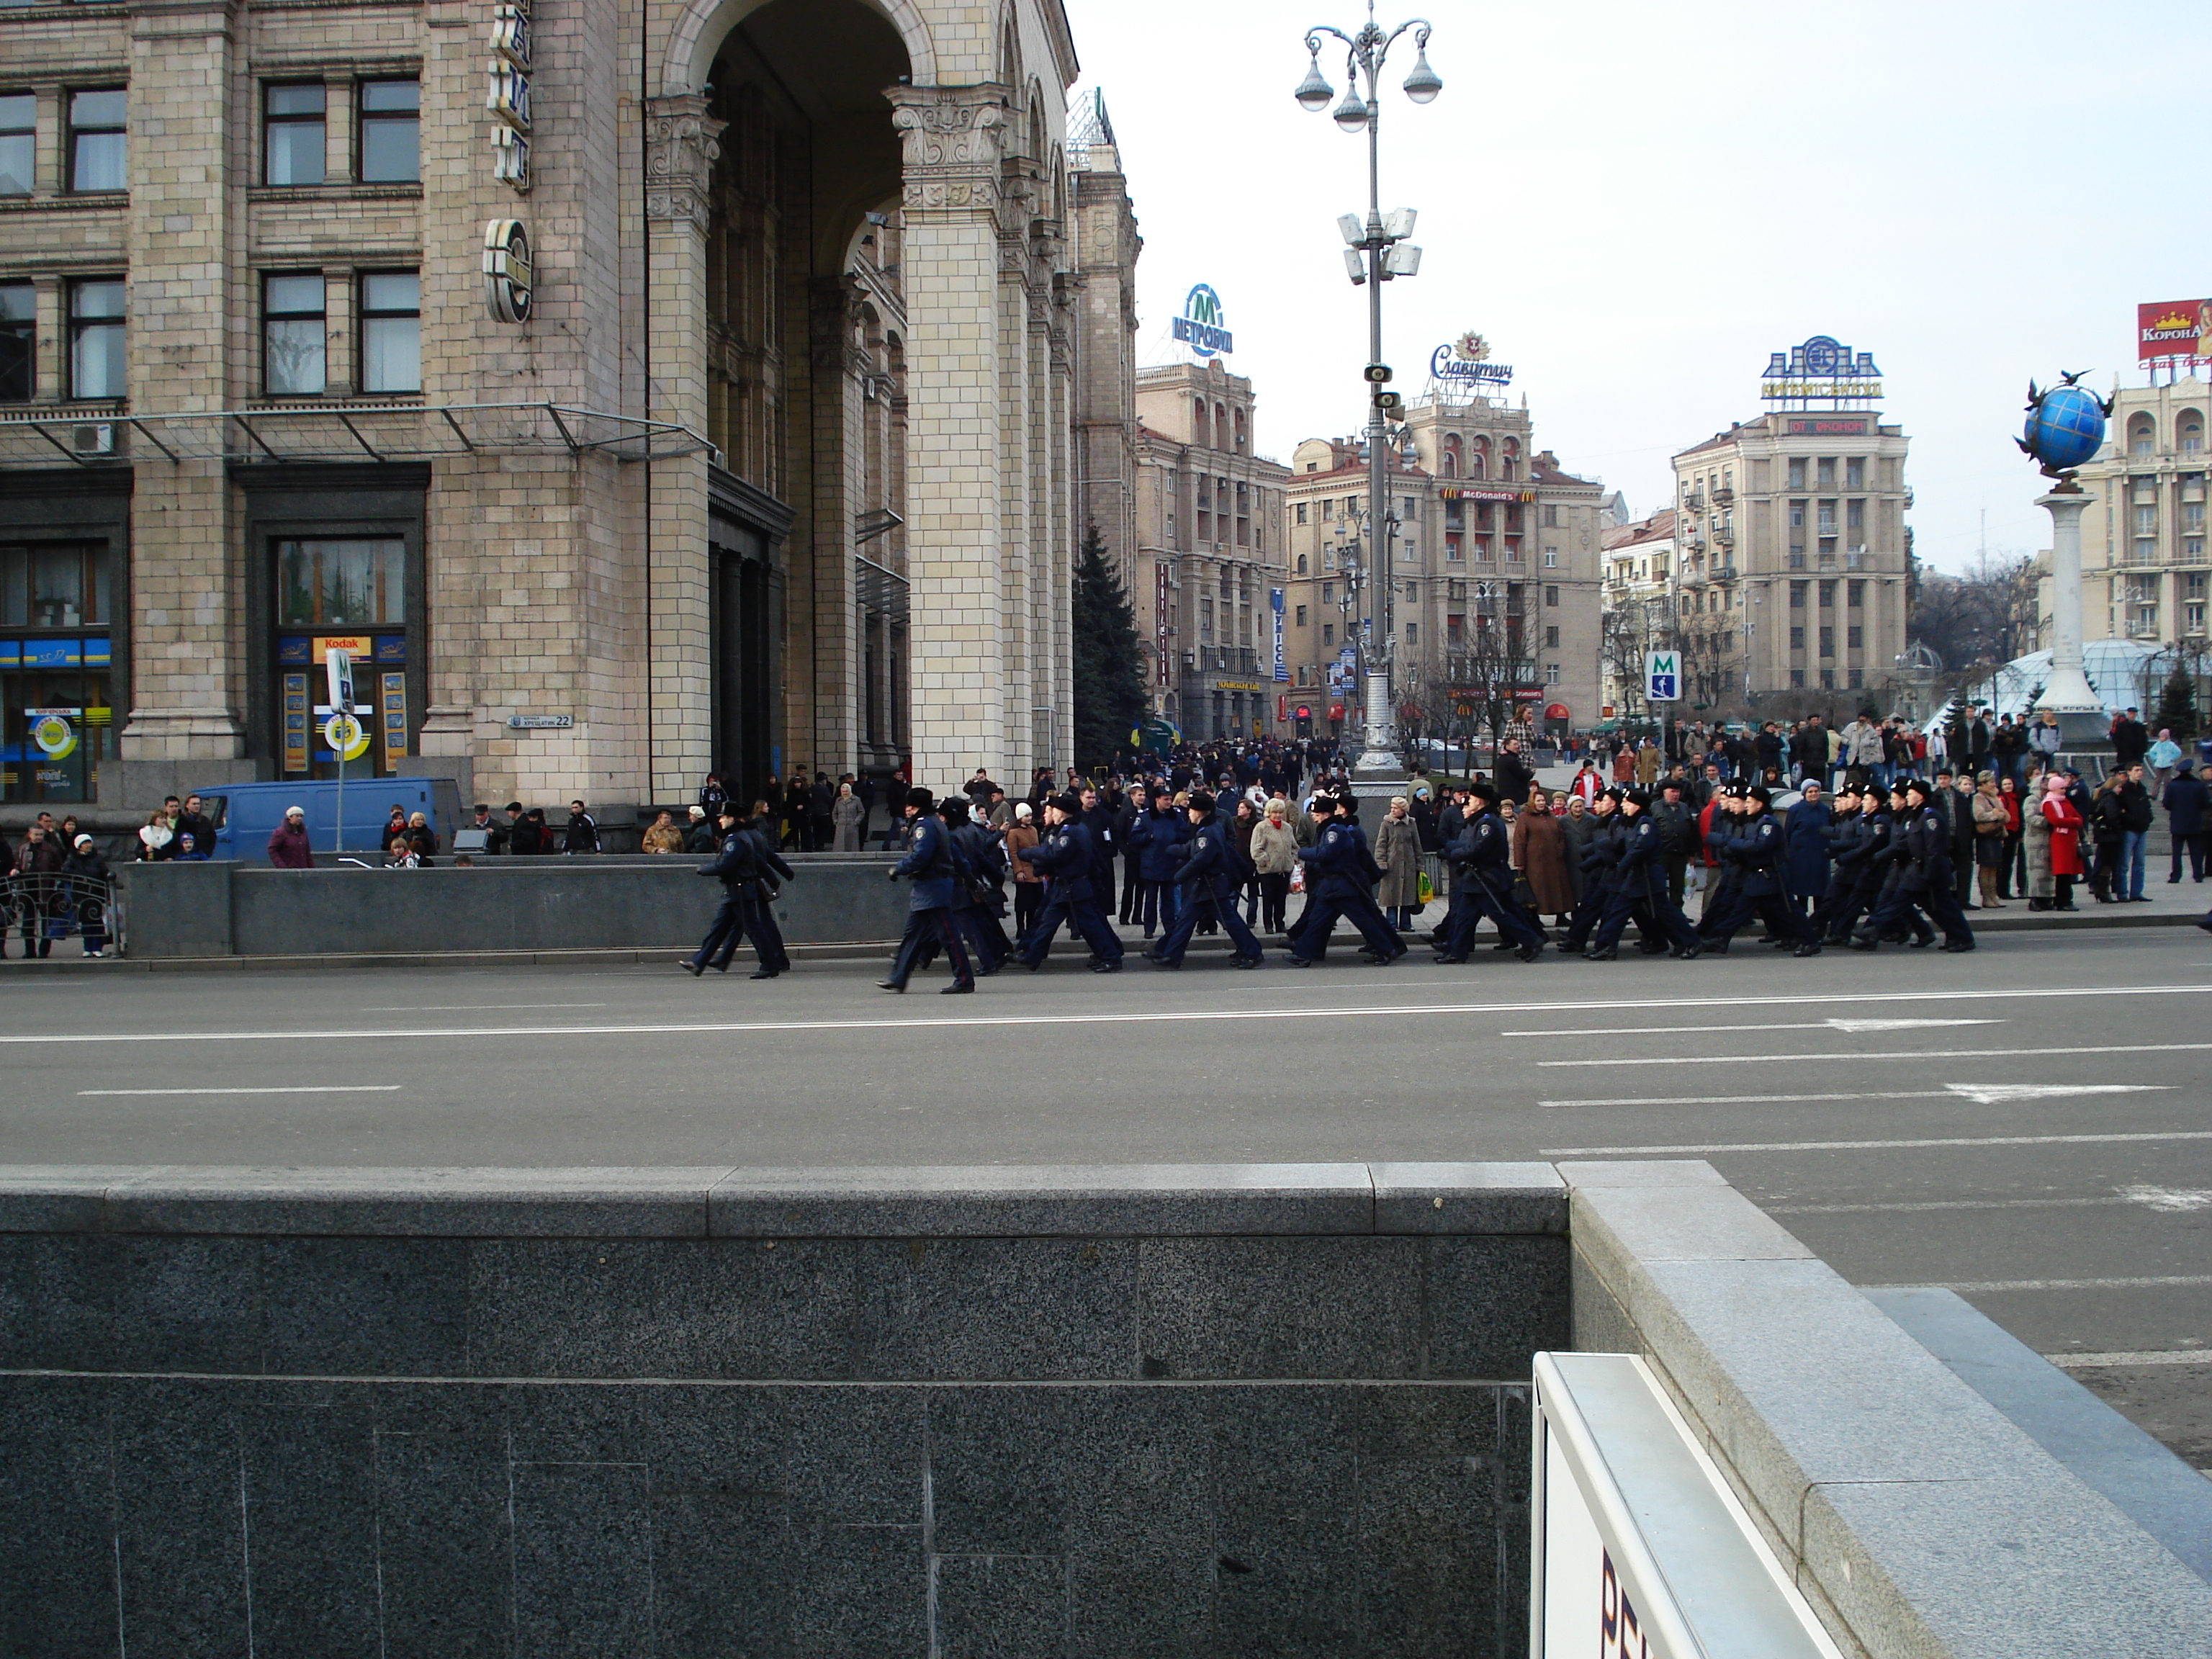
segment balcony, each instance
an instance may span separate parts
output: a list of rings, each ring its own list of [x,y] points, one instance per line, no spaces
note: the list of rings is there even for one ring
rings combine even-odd
[[[1711,493],[1712,501],[1716,507],[1723,508],[1732,506],[1735,493],[1731,487],[1723,486],[1713,489]]]
[[[1717,527],[1713,532],[1713,538],[1717,544],[1723,548],[1732,548],[1736,541],[1732,527]]]
[[[1705,498],[1702,492],[1693,491],[1685,496],[1682,503],[1684,510],[1692,514],[1701,514],[1705,509]]]

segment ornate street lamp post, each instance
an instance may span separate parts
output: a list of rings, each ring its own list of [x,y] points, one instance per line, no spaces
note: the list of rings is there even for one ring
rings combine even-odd
[[[1392,735],[1391,662],[1394,641],[1391,601],[1396,585],[1388,500],[1388,416],[1401,406],[1399,395],[1386,390],[1391,371],[1382,363],[1381,283],[1418,272],[1421,251],[1409,243],[1417,215],[1407,208],[1384,216],[1379,207],[1379,76],[1390,48],[1412,30],[1417,56],[1401,88],[1417,104],[1429,103],[1443,88],[1425,55],[1432,27],[1425,19],[1412,19],[1385,33],[1374,20],[1374,0],[1369,0],[1367,21],[1352,34],[1327,25],[1315,26],[1304,38],[1310,54],[1310,71],[1294,94],[1301,106],[1317,113],[1337,95],[1318,67],[1318,54],[1325,36],[1346,47],[1347,86],[1333,118],[1347,133],[1364,131],[1369,139],[1370,204],[1364,221],[1347,213],[1337,222],[1346,241],[1345,260],[1352,282],[1368,287],[1370,346],[1365,377],[1370,393],[1367,439],[1369,477],[1366,558],[1370,611],[1376,636],[1364,665],[1364,746],[1356,770],[1391,775],[1399,764]]]

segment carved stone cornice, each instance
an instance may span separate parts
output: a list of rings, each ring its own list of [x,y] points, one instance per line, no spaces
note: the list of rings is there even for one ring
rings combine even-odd
[[[719,137],[727,125],[707,114],[707,100],[700,94],[678,94],[647,100],[647,121],[645,149],[646,210],[648,220],[687,222],[703,234],[710,222],[709,202],[714,165],[720,155]]]
[[[895,86],[884,94],[894,106],[892,122],[902,138],[903,206],[908,213],[981,210],[996,214],[1011,90],[994,82],[963,87]]]

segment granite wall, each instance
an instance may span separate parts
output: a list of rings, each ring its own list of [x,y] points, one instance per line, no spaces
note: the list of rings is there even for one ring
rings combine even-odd
[[[37,1654],[408,1655],[1517,1655],[1525,1650],[1529,1357],[1569,1341],[1566,1190],[1548,1165],[1354,1165],[1145,1170],[386,1171],[36,1170],[0,1177],[0,1650]]]
[[[132,957],[315,955],[375,952],[696,947],[722,897],[720,883],[699,878],[700,858],[633,857],[486,859],[473,867],[401,871],[342,867],[285,871],[234,862],[126,864],[118,867],[126,928],[125,953]],[[784,884],[775,911],[787,941],[796,943],[889,941],[900,936],[908,906],[909,887],[885,879],[890,855],[833,854],[795,855],[796,879]]]

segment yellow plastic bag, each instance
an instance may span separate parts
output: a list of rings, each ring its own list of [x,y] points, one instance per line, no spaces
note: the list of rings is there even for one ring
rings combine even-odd
[[[1425,905],[1435,898],[1434,886],[1429,873],[1425,870],[1419,873],[1417,891],[1419,902]]]

